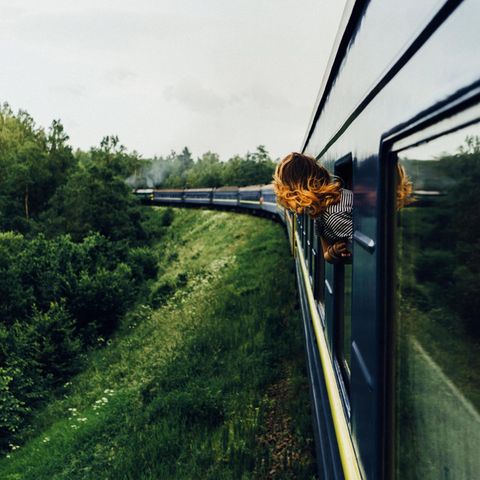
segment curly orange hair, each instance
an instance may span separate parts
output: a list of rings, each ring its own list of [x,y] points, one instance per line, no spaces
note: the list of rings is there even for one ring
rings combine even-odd
[[[415,195],[413,193],[413,184],[410,180],[403,166],[397,161],[397,194],[396,205],[398,210],[416,201]]]
[[[277,166],[274,175],[273,183],[275,192],[277,196],[277,202],[288,209],[300,213],[306,211],[313,219],[325,211],[327,207],[340,201],[340,194],[341,186],[340,182],[333,180],[327,170],[317,163],[316,159],[299,153],[293,152],[283,158]]]

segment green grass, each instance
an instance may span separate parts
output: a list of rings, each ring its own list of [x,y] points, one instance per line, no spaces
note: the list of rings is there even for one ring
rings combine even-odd
[[[90,354],[85,371],[68,382],[59,398],[38,414],[24,437],[26,442],[0,461],[0,479],[232,479],[265,478],[272,467],[277,471],[275,478],[294,479],[313,478],[312,437],[300,318],[297,308],[293,265],[286,238],[280,226],[269,221],[243,215],[197,210],[175,210],[174,221],[156,248],[159,254],[161,275],[151,286],[153,306],[139,305],[125,319],[118,333],[101,348]],[[269,434],[272,402],[271,386],[280,381],[289,385],[290,394],[282,394],[282,413],[291,419],[288,437],[299,453],[279,467],[271,454],[274,447],[258,440]]]

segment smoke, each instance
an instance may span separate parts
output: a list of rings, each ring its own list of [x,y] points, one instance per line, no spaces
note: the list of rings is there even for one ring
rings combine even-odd
[[[166,175],[166,167],[164,159],[157,159],[155,158],[150,165],[149,169],[145,173],[146,185],[150,188],[154,188],[162,183]]]
[[[132,175],[126,179],[125,183],[132,188],[141,188],[145,186],[144,179],[140,176],[136,175]]]
[[[139,173],[133,174],[124,181],[131,187],[134,188],[154,188],[159,186],[163,181],[167,172],[164,158],[155,158],[146,166],[142,167]]]

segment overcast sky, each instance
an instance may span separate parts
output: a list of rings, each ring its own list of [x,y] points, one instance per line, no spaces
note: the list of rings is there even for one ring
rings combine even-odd
[[[134,149],[146,157],[180,151],[186,144],[196,157],[209,150],[219,153],[222,159],[254,150],[257,145],[264,144],[274,157],[299,149],[312,111],[344,7],[343,0],[34,0],[0,0],[0,100],[8,102],[14,110],[26,109],[40,125],[47,127],[53,119],[62,119],[74,147],[85,149],[98,144],[103,135],[116,134],[129,150]]]

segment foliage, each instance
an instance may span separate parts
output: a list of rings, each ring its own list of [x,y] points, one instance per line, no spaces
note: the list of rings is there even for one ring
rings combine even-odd
[[[50,240],[41,235],[33,239],[26,239],[21,235],[8,232],[0,234],[0,293],[2,300],[0,307],[0,363],[3,369],[3,390],[0,394],[0,401],[13,412],[10,416],[10,423],[4,418],[3,428],[7,430],[1,438],[7,439],[18,429],[31,409],[44,401],[58,385],[81,368],[82,353],[88,345],[93,345],[99,335],[109,335],[116,327],[119,320],[133,303],[143,284],[157,274],[157,257],[147,249],[140,247],[129,249],[124,245],[110,241],[98,233],[84,238],[82,242],[76,243],[68,236],[60,236]]]
[[[24,232],[28,231],[30,221],[36,218],[44,209],[58,186],[64,182],[74,163],[71,149],[67,144],[68,138],[61,123],[54,119],[47,134],[43,129],[36,126],[34,120],[25,111],[19,111],[16,116],[6,103],[0,110],[0,228],[5,229],[12,229]]]
[[[71,234],[74,240],[80,240],[91,232],[98,232],[113,240],[125,240],[134,241],[143,240],[145,236],[141,223],[142,219],[142,214],[138,206],[130,194],[130,190],[124,180],[130,167],[133,168],[135,158],[126,154],[123,148],[117,148],[116,143],[111,144],[104,139],[101,148],[91,150],[90,155],[82,160],[61,187],[56,192],[49,203],[49,208],[41,218],[45,230],[50,236],[65,233]]]
[[[279,226],[261,219],[216,212],[175,211],[172,225],[154,247],[159,257],[163,274],[152,286],[153,291],[169,278],[175,285],[157,311],[141,306],[106,347],[90,354],[84,371],[72,380],[72,384],[64,388],[65,397],[54,402],[36,418],[32,433],[19,449],[0,461],[0,477],[9,479],[21,474],[22,480],[56,478],[63,479],[132,478],[193,479],[266,478],[272,467],[271,456],[257,440],[266,427],[265,414],[271,402],[266,388],[287,372],[295,392],[292,399],[286,398],[283,406],[295,420],[288,437],[300,445],[303,457],[283,460],[288,469],[280,478],[313,479],[312,437],[300,318],[296,306],[293,271],[287,244]]]
[[[37,415],[48,405],[55,403],[71,380],[84,369],[88,356],[94,354],[94,348],[110,342],[120,326],[131,328],[151,321],[153,308],[167,308],[175,298],[189,291],[196,280],[210,282],[214,279],[200,267],[192,272],[185,264],[181,270],[168,273],[169,267],[183,260],[177,248],[188,242],[180,235],[191,236],[193,231],[181,232],[172,209],[156,212],[140,207],[131,194],[131,185],[153,181],[167,187],[238,185],[270,182],[274,164],[262,145],[254,152],[222,163],[216,154],[209,152],[195,162],[187,147],[179,154],[172,152],[169,156],[145,160],[136,153],[127,151],[116,136],[106,136],[98,146],[85,151],[72,151],[67,133],[59,120],[54,120],[46,130],[38,126],[26,111],[13,112],[5,103],[0,109],[0,299],[0,452],[17,449],[15,444],[26,441],[35,429]],[[206,429],[215,415],[215,427],[221,428],[224,436],[238,418],[231,419],[219,392],[209,390],[206,379],[202,385],[194,385],[186,391],[167,392],[162,405],[147,407],[138,420],[144,423],[155,408],[166,413],[175,410],[172,421],[184,416],[193,427],[200,418]],[[221,327],[213,323],[205,330],[207,336],[193,340],[181,351],[194,361],[210,365],[200,354],[210,358],[208,340],[220,332],[228,339],[228,322]],[[253,458],[254,437],[250,436],[248,448],[232,446],[229,454],[236,458],[237,469]],[[227,291],[225,304],[238,313],[243,299],[238,296],[239,288]],[[214,319],[224,311],[208,309],[218,306],[212,296],[204,306],[206,318]],[[256,369],[258,358],[232,358],[231,375],[235,374],[237,361]],[[159,339],[150,332],[156,343],[152,348],[169,353],[166,336]],[[172,452],[182,441],[172,436],[172,447],[157,444],[158,449]],[[205,462],[210,458],[203,447],[196,459]],[[263,331],[255,334],[251,325],[246,332],[263,338]],[[150,304],[142,309],[135,304],[142,300]],[[268,371],[259,372],[258,378],[268,379]],[[254,434],[256,426],[253,414],[250,435]],[[190,236],[190,248],[193,253],[197,247]],[[121,416],[127,404],[119,402]],[[222,264],[212,260],[212,265],[222,269]],[[184,323],[182,335],[190,331]],[[138,388],[145,385],[142,379],[137,382]],[[205,259],[196,256],[197,265]],[[155,365],[150,362],[147,367],[153,371]],[[127,390],[124,399],[132,400]],[[238,323],[238,337],[243,327]],[[231,395],[233,403],[236,393],[233,389]],[[265,358],[260,347],[259,358]],[[203,304],[198,296],[197,306]]]
[[[254,153],[248,152],[244,157],[237,155],[222,163],[217,153],[207,152],[194,162],[189,151],[186,147],[179,156],[174,151],[166,157],[156,157],[149,161],[144,163],[136,176],[131,178],[131,184],[137,187],[182,188],[195,188],[229,186],[241,186],[271,183],[275,165],[264,146],[260,144]]]

